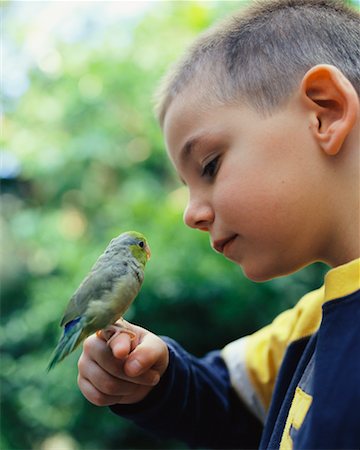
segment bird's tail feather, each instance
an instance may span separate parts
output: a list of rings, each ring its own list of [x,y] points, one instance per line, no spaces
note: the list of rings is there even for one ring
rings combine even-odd
[[[80,337],[83,330],[81,321],[77,321],[77,323],[73,326],[65,329],[63,334],[60,340],[55,349],[51,360],[48,366],[47,371],[51,370],[55,365],[61,361],[70,353],[74,350],[81,341]]]

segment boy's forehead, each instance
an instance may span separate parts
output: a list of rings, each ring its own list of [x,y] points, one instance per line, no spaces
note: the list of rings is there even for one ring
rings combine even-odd
[[[187,89],[175,97],[170,104],[166,113],[163,127],[165,140],[168,151],[172,158],[191,149],[191,145],[196,143],[200,135],[203,136],[209,135],[210,131],[208,127],[210,117],[216,102],[212,101],[200,92],[193,89]]]

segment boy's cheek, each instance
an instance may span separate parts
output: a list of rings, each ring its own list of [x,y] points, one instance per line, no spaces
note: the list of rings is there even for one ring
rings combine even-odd
[[[289,267],[291,260],[291,244],[297,231],[288,219],[286,211],[278,205],[278,201],[265,193],[258,193],[258,195],[249,195],[243,200],[236,199],[223,202],[222,206],[218,213],[219,226],[238,234],[239,236],[229,255],[229,259],[241,266],[246,276],[253,281],[265,281],[269,279],[289,272]]]
[[[273,220],[275,214],[279,209],[279,201],[276,197],[272,195],[269,189],[264,188],[260,185],[255,185],[252,183],[247,186],[243,183],[237,183],[239,184],[226,187],[214,197],[215,215],[222,219],[227,225],[229,229],[240,234],[260,228],[260,230],[269,226]]]

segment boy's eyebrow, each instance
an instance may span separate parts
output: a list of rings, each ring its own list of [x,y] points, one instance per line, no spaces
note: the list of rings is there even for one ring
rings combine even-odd
[[[201,138],[199,137],[195,137],[191,138],[187,141],[186,142],[180,151],[180,158],[183,162],[184,161],[189,158],[196,147],[197,146],[199,145]]]
[[[197,145],[199,145],[200,137],[194,137],[189,139],[188,139],[183,146],[180,151],[180,159],[183,163],[184,162],[190,158],[192,152],[193,152]],[[184,179],[180,176],[179,177],[181,182],[186,186],[186,183]]]

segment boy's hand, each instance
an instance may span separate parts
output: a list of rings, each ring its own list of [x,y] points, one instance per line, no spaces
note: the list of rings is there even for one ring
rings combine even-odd
[[[126,322],[126,328],[135,333],[136,337],[132,341],[130,335],[124,332],[115,337],[109,344],[94,334],[89,337],[84,341],[83,350],[78,363],[78,385],[84,396],[92,403],[98,406],[107,406],[115,404],[132,404],[144,399],[147,395],[158,382],[168,366],[169,357],[167,345],[156,335],[142,328]],[[124,320],[120,324],[124,326]]]

